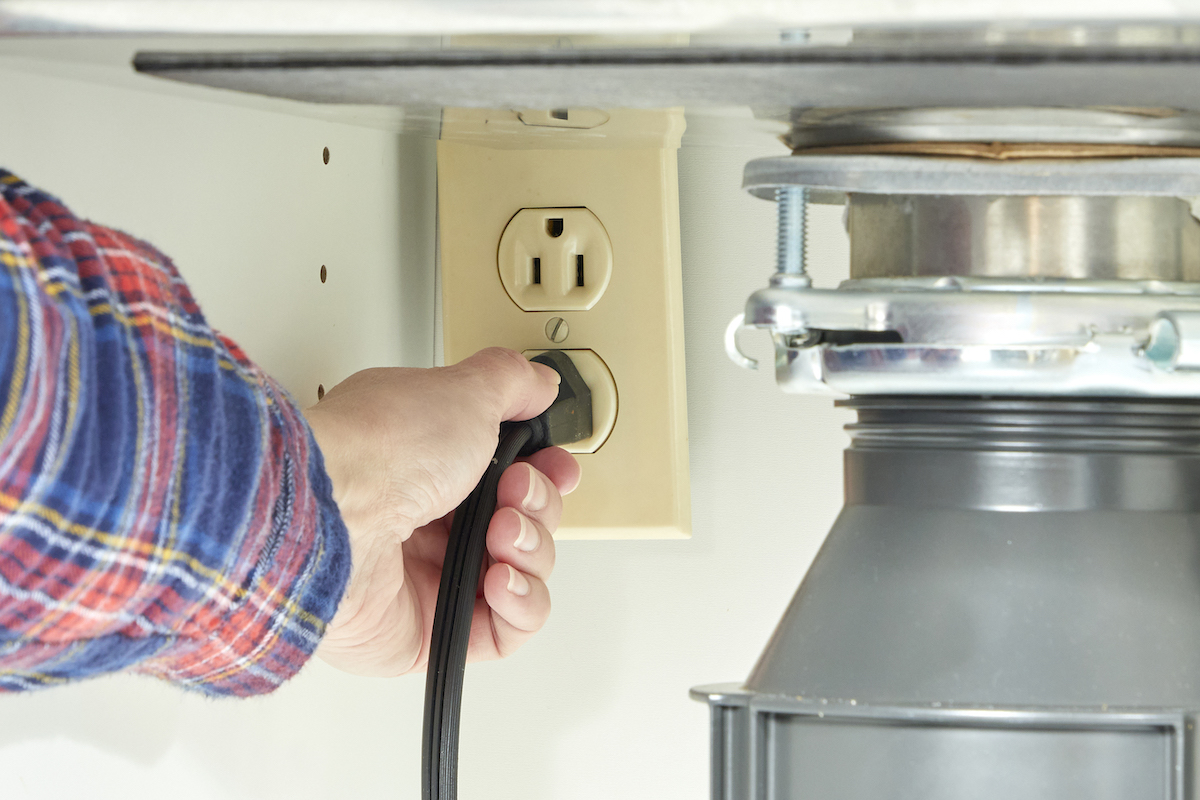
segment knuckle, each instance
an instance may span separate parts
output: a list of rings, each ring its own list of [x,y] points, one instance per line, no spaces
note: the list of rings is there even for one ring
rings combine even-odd
[[[480,351],[475,355],[480,361],[485,371],[495,373],[508,378],[516,380],[525,378],[532,373],[532,368],[528,361],[517,351],[500,347],[491,347]]]
[[[493,347],[478,352],[468,360],[473,372],[473,379],[484,386],[486,390],[482,396],[487,397],[496,405],[498,411],[502,411],[514,402],[521,403],[525,402],[534,390],[536,373],[533,367],[520,353],[507,348]]]

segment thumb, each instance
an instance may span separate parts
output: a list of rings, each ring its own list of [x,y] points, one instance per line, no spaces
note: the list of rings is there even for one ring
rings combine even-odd
[[[503,348],[489,348],[478,352],[454,366],[469,372],[484,385],[481,394],[492,405],[498,421],[529,419],[545,411],[557,397],[561,378],[556,371],[544,365],[531,362],[515,351]]]

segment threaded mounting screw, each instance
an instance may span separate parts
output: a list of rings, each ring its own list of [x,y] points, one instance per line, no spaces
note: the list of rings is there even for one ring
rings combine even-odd
[[[778,223],[777,234],[777,274],[790,275],[807,278],[806,263],[807,218],[807,188],[798,186],[787,186],[776,189]]]

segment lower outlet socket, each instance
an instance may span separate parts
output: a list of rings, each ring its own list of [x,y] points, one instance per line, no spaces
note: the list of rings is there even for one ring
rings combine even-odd
[[[592,393],[592,436],[573,444],[563,446],[567,451],[580,454],[597,452],[609,438],[615,426],[618,414],[619,403],[617,386],[610,370],[598,354],[588,349],[568,350],[561,350],[569,356]],[[542,350],[528,350],[523,353],[528,360],[547,351]]]

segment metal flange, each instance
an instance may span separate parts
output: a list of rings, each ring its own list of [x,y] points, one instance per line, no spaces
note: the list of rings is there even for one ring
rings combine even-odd
[[[1056,195],[1193,197],[1200,195],[1200,158],[1083,159],[995,161],[912,156],[864,155],[797,155],[756,159],[745,165],[743,188],[761,198],[774,200],[778,188],[793,186],[809,187],[813,202],[839,202],[849,193],[916,195],[992,195],[1052,196]]]
[[[743,325],[767,330],[774,336],[776,379],[783,391],[800,393],[869,394],[919,394],[1054,395],[1200,397],[1200,293],[1196,284],[1170,284],[1159,282],[1062,282],[1016,288],[1010,283],[953,279],[939,283],[896,279],[864,282],[848,281],[841,289],[767,288],[753,294],[731,334]]]

